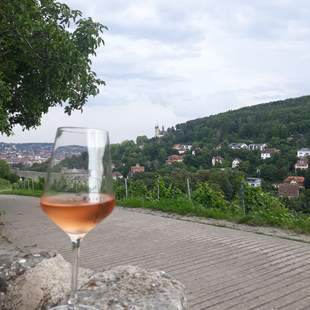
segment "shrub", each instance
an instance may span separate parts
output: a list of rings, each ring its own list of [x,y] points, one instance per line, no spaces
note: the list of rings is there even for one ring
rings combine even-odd
[[[10,182],[8,180],[1,178],[0,179],[0,188],[1,190],[10,188],[11,186]]]
[[[262,210],[278,208],[284,208],[283,204],[282,204],[278,198],[273,196],[269,193],[263,192],[261,188],[256,188],[248,186],[245,186],[245,196],[244,198],[245,206],[247,213],[250,212],[258,210]]]
[[[226,209],[227,209],[228,205],[224,198],[223,194],[219,191],[217,191],[211,188],[207,182],[204,182],[199,184],[194,192],[193,191],[192,197],[194,201],[198,203],[207,208]]]

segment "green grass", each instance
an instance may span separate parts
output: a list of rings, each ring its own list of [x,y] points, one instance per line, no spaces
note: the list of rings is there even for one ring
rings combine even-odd
[[[276,227],[291,230],[300,233],[310,234],[310,217],[305,215],[291,213],[285,208],[277,208],[265,210],[260,210],[244,215],[239,211],[235,211],[233,212],[228,209],[224,209],[206,208],[192,202],[186,198],[154,200],[149,200],[138,198],[131,198],[129,199],[121,199],[117,201],[118,205],[133,208],[141,208],[160,211],[172,214],[177,214],[187,216],[195,216],[205,218],[222,219],[237,223],[255,226],[261,226]],[[40,197],[42,194],[42,190],[12,189],[0,191],[0,194],[5,194],[29,196]]]
[[[7,180],[0,178],[0,192],[7,191],[11,189],[11,183]]]
[[[42,190],[37,190],[19,189],[7,189],[9,190],[4,190],[0,192],[0,194],[13,195],[31,196],[36,197],[40,197],[42,194]]]
[[[134,208],[142,208],[161,211],[173,214],[186,215],[196,216],[200,217],[220,219],[231,219],[238,220],[238,215],[230,212],[218,209],[206,208],[193,204],[190,200],[186,199],[164,199],[157,201],[158,200],[153,201],[136,198],[132,198],[125,200],[118,200],[117,203],[122,206]]]
[[[285,208],[278,208],[263,210],[259,210],[245,215],[238,211],[232,212],[228,209],[222,209],[207,208],[194,204],[187,199],[165,200],[155,201],[145,200],[137,198],[118,200],[118,204],[122,206],[134,208],[142,208],[161,211],[174,214],[196,216],[205,218],[222,219],[237,223],[250,225],[253,226],[259,226],[276,227],[294,231],[300,233],[310,234],[310,217],[305,215],[291,213]]]

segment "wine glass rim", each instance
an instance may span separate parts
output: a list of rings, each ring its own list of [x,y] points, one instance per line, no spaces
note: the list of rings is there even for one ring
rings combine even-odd
[[[108,134],[108,131],[103,129],[94,128],[82,127],[78,127],[68,126],[70,127],[65,126],[63,127],[59,127],[58,126],[57,131],[67,132],[76,133],[95,133]]]

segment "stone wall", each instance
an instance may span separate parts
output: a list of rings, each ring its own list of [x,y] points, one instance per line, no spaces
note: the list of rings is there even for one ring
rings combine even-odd
[[[19,249],[0,236],[0,308],[4,310],[32,310],[47,309],[52,306],[64,303],[70,289],[70,264],[59,254],[27,249]],[[88,269],[80,269],[79,284],[81,291],[79,298],[81,303],[94,306],[101,310],[113,309],[118,310],[130,309],[135,310],[181,310],[188,309],[184,286],[163,271],[149,271],[133,266],[120,266],[98,273]]]

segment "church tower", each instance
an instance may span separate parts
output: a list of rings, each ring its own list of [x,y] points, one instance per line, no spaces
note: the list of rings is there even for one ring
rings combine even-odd
[[[158,125],[155,125],[155,136],[156,138],[160,137],[160,130]]]

